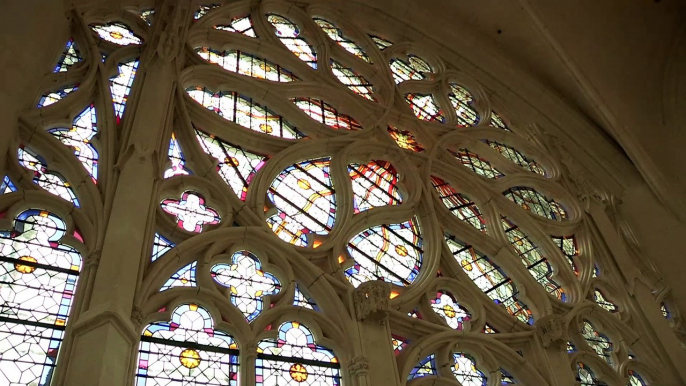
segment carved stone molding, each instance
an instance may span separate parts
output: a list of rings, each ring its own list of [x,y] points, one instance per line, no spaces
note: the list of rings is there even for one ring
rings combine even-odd
[[[134,306],[131,313],[131,320],[139,324],[141,324],[143,320],[144,314],[143,316],[143,311],[140,307]]]
[[[550,315],[539,319],[536,323],[536,334],[545,348],[549,348],[558,349],[564,346],[567,340],[566,324],[563,316],[557,315]]]
[[[390,307],[390,284],[379,280],[363,283],[353,292],[353,298],[356,316],[358,321],[383,321],[387,317]]]
[[[349,367],[349,372],[351,376],[363,376],[368,374],[369,370],[369,363],[367,357],[361,356],[356,356],[352,358]]]

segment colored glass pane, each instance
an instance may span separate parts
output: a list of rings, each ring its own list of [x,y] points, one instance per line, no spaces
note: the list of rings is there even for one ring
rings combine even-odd
[[[2,315],[0,319],[0,385],[46,385],[50,383],[72,304],[82,260],[81,256],[77,250],[60,242],[66,234],[66,225],[64,221],[51,213],[35,209],[30,209],[20,213],[14,220],[12,229],[0,231],[0,260],[1,264],[0,297],[2,301]]]
[[[251,18],[247,16],[245,17],[235,18],[227,25],[218,25],[213,28],[226,31],[243,34],[250,37],[257,37],[254,31],[252,23]]]
[[[374,90],[372,84],[359,74],[354,71],[350,68],[345,67],[341,64],[331,59],[331,68],[333,73],[338,79],[342,83],[355,93],[368,100],[375,101],[373,94]]]
[[[453,353],[453,363],[451,367],[452,372],[462,386],[487,386],[487,378],[484,373],[477,369],[475,361],[472,357],[467,354],[461,353]]]
[[[579,362],[577,365],[577,381],[579,381],[581,386],[606,386],[605,383],[597,379],[593,371],[588,366],[583,363]]]
[[[576,243],[576,239],[574,235],[569,236],[565,236],[561,237],[552,236],[552,241],[559,247],[562,252],[567,258],[570,265],[574,271],[575,275],[579,276],[579,272],[573,259],[578,255],[578,249]]]
[[[333,227],[336,209],[335,192],[333,188],[329,170],[330,158],[322,158],[313,160],[304,161],[290,166],[281,172],[272,183],[268,192],[268,197],[277,209],[278,213],[268,218],[267,223],[275,234],[284,241],[297,246],[307,246],[310,242],[307,237],[308,234],[327,235]]]
[[[264,308],[264,303],[263,296],[277,294],[281,289],[281,285],[278,279],[274,275],[263,270],[260,260],[251,252],[244,250],[233,253],[231,264],[218,264],[213,266],[211,270],[211,274],[215,281],[229,289],[231,303],[236,306],[245,316],[249,323],[254,320]]]
[[[566,344],[566,349],[568,353],[571,353],[576,351],[576,348],[572,342],[568,341]]]
[[[352,164],[348,165],[348,170],[352,183],[352,188],[354,199],[354,211],[357,213],[376,207],[392,205],[398,205],[403,202],[397,186],[399,177],[395,169],[389,161],[372,161],[368,164]]]
[[[487,324],[484,325],[483,333],[488,334],[494,334],[499,332],[494,328],[491,326]]]
[[[170,385],[175,384],[215,386],[238,386],[239,354],[238,347],[232,336],[214,328],[214,322],[208,310],[196,304],[184,304],[174,309],[170,321],[152,323],[145,328],[141,337],[136,372],[136,386]]]
[[[155,233],[152,252],[151,260],[154,261],[176,246],[176,245],[166,238],[158,233]]]
[[[17,189],[13,182],[12,182],[8,176],[5,176],[0,185],[0,194],[4,194],[11,193],[17,191]]]
[[[143,42],[142,38],[138,36],[126,25],[120,22],[112,22],[105,24],[93,24],[90,26],[92,30],[96,32],[100,38],[107,41],[121,46],[142,44]]]
[[[33,182],[49,192],[74,204],[74,206],[79,207],[79,202],[74,193],[69,183],[58,173],[49,170],[46,161],[36,154],[22,147],[18,148],[18,158],[21,165],[33,173]]]
[[[629,382],[626,386],[646,386],[647,384],[640,375],[632,370],[628,370],[629,378]]]
[[[213,9],[220,7],[220,5],[216,4],[210,4],[206,5],[202,4],[204,5],[200,5],[194,15],[194,19],[197,20],[201,18],[207,14],[207,13]]]
[[[501,368],[500,370],[501,376],[501,385],[509,385],[516,384],[516,382],[513,376],[511,376],[508,372]]]
[[[371,35],[369,35],[378,48],[382,51],[394,44],[393,43],[387,40],[377,36]]]
[[[400,337],[395,335],[391,335],[391,341],[395,355],[397,355],[407,346],[409,342],[403,338]]]
[[[441,201],[448,210],[457,218],[471,225],[480,231],[486,233],[486,221],[483,217],[481,212],[475,203],[465,195],[458,192],[448,183],[438,177],[432,176],[431,178],[432,184],[438,193]]]
[[[316,344],[313,334],[305,325],[295,321],[290,321],[282,324],[279,328],[277,337],[260,341],[257,348],[257,357],[255,366],[256,380],[256,385],[261,386],[281,385],[336,386],[341,386],[340,365],[338,359],[331,350]]]
[[[504,156],[505,158],[526,170],[533,172],[545,177],[547,174],[544,168],[539,164],[533,160],[528,158],[514,148],[499,142],[488,140],[483,140],[484,142]]]
[[[584,339],[591,349],[611,366],[613,363],[611,355],[613,347],[613,345],[609,338],[598,332],[592,324],[588,320],[584,320],[581,333]]]
[[[452,150],[449,150],[452,155],[461,163],[479,175],[487,178],[494,179],[504,177],[504,174],[495,168],[486,160],[473,153],[467,149],[461,148],[456,152]]]
[[[596,289],[594,292],[594,301],[602,308],[608,311],[613,313],[618,311],[618,307],[612,302],[607,299],[602,293],[601,291]]]
[[[412,109],[416,117],[425,121],[434,121],[442,123],[445,123],[445,118],[433,95],[425,94],[410,93],[405,95],[405,99]]]
[[[59,89],[49,93],[43,95],[38,102],[37,107],[42,108],[53,104],[63,99],[73,92],[78,89],[78,85],[71,85],[69,86],[65,86]]]
[[[139,59],[135,59],[124,62],[118,64],[118,75],[110,79],[110,87],[112,95],[117,123],[119,123],[124,113],[126,105],[136,73],[139,63]]]
[[[175,134],[172,133],[169,146],[168,152],[168,156],[170,164],[169,168],[164,172],[164,178],[170,178],[174,176],[181,175],[189,175],[190,173],[186,168],[185,163],[186,163],[184,154],[178,141]]]
[[[438,291],[435,298],[430,301],[432,309],[453,329],[462,330],[464,326],[464,322],[469,321],[471,316],[468,310],[462,306],[457,302],[452,294],[446,291]]]
[[[176,287],[197,287],[196,276],[196,267],[197,263],[194,262],[185,266],[172,275],[165,283],[161,288],[160,291],[164,291],[171,288]]]
[[[295,288],[293,305],[296,306],[305,308],[317,311],[319,311],[319,308],[315,301],[311,299],[311,298],[301,291],[298,285],[296,285]]]
[[[431,74],[433,70],[429,64],[423,59],[414,55],[408,55],[407,60],[396,58],[390,60],[390,67],[394,81],[398,84],[404,81],[413,80],[423,80],[427,78],[427,74]]]
[[[186,90],[190,97],[207,109],[213,111],[226,120],[257,132],[273,136],[289,139],[293,139],[302,138],[302,134],[282,117],[269,109],[255,102],[250,98],[239,94],[235,92],[212,92],[203,87],[191,87]]]
[[[660,304],[660,306],[661,312],[664,318],[669,319],[671,315],[665,303],[664,302]]]
[[[533,324],[533,317],[531,312],[524,303],[517,299],[518,291],[517,287],[501,268],[494,263],[485,255],[475,250],[472,246],[455,239],[453,236],[446,234],[445,239],[450,251],[467,276],[473,281],[476,286],[497,304],[503,307],[512,315],[524,323]]]
[[[154,9],[147,9],[149,10],[144,10],[139,13],[140,18],[144,20],[148,26],[152,26],[154,19]]]
[[[473,126],[479,123],[479,114],[473,106],[474,102],[474,97],[466,88],[454,83],[450,83],[450,92],[448,96],[457,114],[457,124],[461,126]]]
[[[423,253],[423,242],[417,220],[414,218],[410,221],[397,224],[387,224],[371,227],[353,237],[348,244],[348,252],[355,261],[354,265],[345,271],[347,279],[356,287],[365,282],[375,280],[383,280],[397,285],[404,286],[410,285],[417,277],[422,263]]]
[[[409,380],[426,376],[437,376],[438,374],[436,364],[435,355],[431,354],[425,358],[416,365],[412,369],[408,377],[408,381]]]
[[[566,210],[558,203],[554,200],[548,198],[542,194],[531,188],[525,187],[513,187],[503,192],[503,195],[520,206],[524,209],[529,211],[542,217],[557,221],[566,220],[568,216]]]
[[[397,144],[400,148],[417,152],[421,152],[425,149],[419,144],[414,136],[410,131],[398,129],[392,126],[388,126],[387,129],[391,137]]]
[[[48,131],[65,145],[73,148],[74,153],[95,182],[98,177],[98,163],[99,155],[92,142],[98,130],[97,125],[97,115],[94,105],[90,105],[74,118],[71,129],[63,128],[55,128]]]
[[[315,23],[325,32],[328,37],[347,51],[369,63],[371,63],[370,58],[365,53],[362,48],[353,41],[346,37],[340,29],[330,22],[320,18],[314,18]]]
[[[491,126],[510,132],[512,131],[509,128],[500,116],[494,111],[492,111],[491,114],[491,120],[490,122]]]
[[[300,35],[300,28],[291,21],[281,16],[273,14],[269,14],[267,20],[274,26],[276,36],[279,38],[286,48],[290,50],[297,58],[305,62],[311,67],[315,69],[317,68],[317,57],[313,47],[306,42]]]
[[[217,211],[212,208],[206,206],[204,197],[198,193],[191,191],[185,191],[182,195],[180,200],[168,198],[163,200],[160,205],[164,211],[176,217],[176,221],[178,226],[190,232],[201,233],[204,225],[214,225],[219,223],[221,219]]]
[[[66,47],[55,68],[53,72],[65,72],[75,65],[79,62],[83,60],[81,55],[73,39],[71,39],[67,42]]]
[[[291,101],[299,108],[313,119],[326,125],[334,129],[349,130],[361,130],[362,128],[360,124],[354,119],[348,115],[339,113],[334,107],[320,99],[308,98],[292,98]]]
[[[199,56],[210,63],[216,64],[229,71],[256,78],[277,82],[290,82],[300,80],[289,71],[284,69],[279,65],[267,60],[241,51],[235,50],[218,51],[207,47],[199,47],[195,49]]]

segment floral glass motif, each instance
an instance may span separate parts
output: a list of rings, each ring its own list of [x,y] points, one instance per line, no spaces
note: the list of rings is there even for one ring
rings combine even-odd
[[[144,10],[139,13],[139,17],[143,20],[145,21],[148,26],[152,26],[154,19],[154,9],[147,9],[149,10]]]
[[[618,311],[618,307],[613,303],[606,298],[600,290],[596,289],[593,296],[596,303],[599,306],[604,309],[610,312],[614,313]]]
[[[501,219],[503,228],[509,241],[534,279],[549,293],[564,302],[567,296],[561,286],[552,279],[553,271],[546,257],[537,245],[535,245],[525,233],[520,228],[507,218],[503,217]]]
[[[458,192],[448,183],[438,177],[432,176],[431,178],[432,184],[438,193],[441,201],[444,205],[454,216],[484,233],[487,233],[486,225],[486,221],[477,205],[469,198],[465,195]]]
[[[45,94],[41,97],[37,106],[39,108],[46,107],[55,103],[63,99],[73,92],[78,89],[78,84],[74,85],[65,86],[59,89],[49,93]]]
[[[488,140],[481,140],[492,148],[502,154],[505,158],[526,170],[540,175],[546,177],[547,173],[543,167],[535,161],[526,157],[519,151],[512,147],[499,142]]]
[[[299,59],[303,61],[315,70],[317,67],[317,57],[313,47],[306,42],[300,35],[301,32],[299,27],[291,21],[281,16],[273,14],[267,16],[268,22],[274,26],[276,35],[281,41],[287,49],[288,49]]]
[[[348,252],[355,261],[352,267],[346,269],[345,274],[348,280],[356,287],[365,281],[382,280],[401,286],[408,286],[417,278],[423,260],[423,243],[417,219],[413,218],[409,221],[397,224],[386,224],[371,227],[353,237],[348,244]]]
[[[531,188],[525,187],[513,187],[503,192],[503,195],[520,206],[524,209],[545,218],[559,221],[566,220],[568,216],[566,210],[558,203],[554,200],[548,198],[542,194]]]
[[[126,25],[120,22],[111,22],[106,24],[93,24],[90,26],[92,30],[96,32],[100,38],[107,41],[121,46],[134,45],[138,45],[143,43],[142,38],[138,36]]]
[[[431,74],[433,70],[429,64],[423,59],[414,55],[408,55],[407,60],[396,58],[390,60],[390,67],[394,81],[398,84],[404,81],[413,80],[423,80],[427,78],[427,74]]]
[[[302,137],[295,127],[288,123],[284,118],[267,108],[255,102],[250,98],[239,94],[235,92],[212,92],[203,87],[191,87],[186,90],[190,97],[207,109],[213,111],[226,120],[257,132],[273,136],[289,139],[297,139]]]
[[[487,378],[484,373],[477,369],[475,361],[472,357],[467,354],[461,353],[453,353],[453,365],[450,367],[452,372],[462,386],[487,386]]]
[[[394,335],[391,336],[391,341],[395,355],[398,355],[409,343],[410,342],[401,337]]]
[[[517,287],[501,268],[494,263],[485,255],[475,250],[472,246],[455,239],[453,236],[446,234],[445,239],[450,251],[467,276],[473,281],[476,286],[497,304],[505,308],[508,313],[514,316],[519,320],[532,325],[534,321],[532,313],[524,303],[517,299],[518,291]]]
[[[282,324],[278,330],[278,336],[260,341],[257,348],[257,357],[255,367],[257,386],[285,386],[289,385],[326,386],[341,386],[340,365],[338,359],[331,350],[316,344],[313,334],[305,325],[295,321],[290,321]]]
[[[79,62],[83,60],[74,40],[70,39],[67,43],[65,49],[54,70],[55,73],[68,71],[68,70]]]
[[[151,256],[151,260],[154,261],[176,246],[176,245],[166,238],[158,233],[155,233],[152,252]]]
[[[124,112],[139,63],[139,59],[132,59],[118,64],[118,75],[110,79],[110,85],[114,106],[117,123],[120,123]]]
[[[348,115],[340,113],[332,106],[322,100],[307,97],[303,98],[292,98],[291,101],[299,108],[313,119],[326,125],[334,129],[347,130],[361,130],[362,126],[354,119]]]
[[[8,176],[5,176],[4,178],[0,184],[0,194],[5,194],[15,192],[17,191],[17,189],[13,182],[12,182]]]
[[[425,121],[433,121],[443,123],[445,122],[445,118],[433,95],[427,94],[410,93],[405,95],[405,99],[412,109],[416,117]]]
[[[397,144],[400,148],[417,152],[422,152],[425,150],[417,141],[414,135],[410,131],[406,130],[401,130],[392,126],[388,126],[387,129],[391,137]]]
[[[164,211],[175,216],[179,227],[190,232],[201,233],[204,225],[214,225],[219,223],[221,219],[217,211],[212,208],[206,206],[204,197],[198,193],[191,191],[185,191],[182,195],[180,200],[173,199],[169,198],[162,201],[161,206]]]
[[[491,118],[490,125],[497,128],[510,132],[512,131],[509,128],[500,116],[494,111],[492,111],[491,114]]]
[[[330,39],[349,52],[368,63],[371,63],[371,61],[362,48],[353,41],[346,37],[341,30],[332,23],[321,18],[314,18],[314,22],[323,30]]]
[[[449,150],[449,151],[458,161],[482,177],[493,179],[504,177],[504,174],[495,168],[486,160],[473,153],[467,149],[462,148],[457,151]]]
[[[551,237],[553,242],[559,247],[562,252],[567,258],[569,263],[575,274],[575,275],[579,276],[579,272],[577,267],[573,259],[579,254],[576,242],[576,239],[574,235],[569,236],[560,236],[562,237],[553,236]]]
[[[267,157],[255,154],[247,151],[236,145],[221,140],[196,129],[196,135],[199,142],[204,151],[215,159],[217,163],[217,171],[221,177],[241,200],[245,201],[249,185],[257,171],[265,164]]]
[[[475,108],[473,107],[474,99],[473,95],[465,88],[455,83],[450,83],[451,92],[449,94],[449,98],[456,112],[458,120],[458,125],[463,126],[472,126],[477,124],[480,119],[479,115]]]
[[[227,25],[218,25],[214,27],[215,29],[237,33],[245,35],[251,37],[257,37],[254,31],[252,22],[249,16],[243,17],[235,18]]]
[[[316,311],[320,311],[318,306],[317,303],[300,290],[299,286],[296,284],[294,294],[294,301],[292,305],[309,309]]]
[[[628,370],[629,378],[629,382],[626,386],[646,386],[647,384],[640,375],[632,370]]]
[[[33,182],[50,193],[62,198],[74,204],[78,208],[80,205],[69,183],[58,173],[49,170],[46,161],[41,157],[22,147],[18,148],[18,157],[20,165],[33,172]]]
[[[334,223],[336,210],[335,191],[332,185],[330,173],[330,157],[304,161],[290,166],[281,172],[272,183],[268,192],[268,197],[277,209],[277,213],[267,218],[267,223],[275,234],[283,240],[291,244],[304,247],[310,245],[307,234],[327,235],[331,230]]]
[[[214,321],[208,310],[196,304],[182,304],[174,310],[170,321],[152,323],[145,328],[141,337],[136,374],[136,386],[170,385],[175,384],[215,386],[238,386],[239,356],[238,346],[233,337],[224,332],[214,328]]]
[[[333,73],[341,83],[347,86],[350,90],[368,100],[375,101],[373,95],[374,89],[371,83],[362,76],[351,69],[343,66],[343,65],[331,59],[331,68]]]
[[[432,309],[445,320],[449,327],[458,330],[462,330],[464,326],[464,322],[469,321],[471,316],[468,310],[462,306],[457,302],[452,294],[446,291],[438,291],[435,298],[430,301]]]
[[[74,118],[71,129],[63,128],[50,129],[49,132],[65,145],[73,148],[74,153],[90,175],[94,183],[98,177],[98,163],[99,155],[92,142],[98,130],[97,125],[97,116],[95,107],[92,104]]]
[[[191,173],[185,168],[186,160],[180,145],[176,137],[175,133],[172,133],[169,145],[168,154],[170,165],[168,169],[164,173],[164,179],[170,178],[174,176],[179,176],[188,175]]]
[[[577,381],[579,381],[581,386],[606,386],[605,383],[597,379],[593,371],[588,366],[581,362],[577,363]]]
[[[436,364],[435,355],[431,354],[422,360],[416,365],[412,369],[408,377],[408,381],[409,380],[426,376],[438,376],[438,373]]]
[[[613,345],[609,338],[598,332],[588,320],[584,320],[581,333],[584,339],[591,349],[596,352],[596,354],[607,362],[611,367],[613,363],[611,355],[613,347]]]
[[[354,199],[354,212],[357,213],[376,207],[392,205],[398,205],[403,201],[397,186],[399,180],[398,173],[389,161],[376,160],[366,164],[352,164],[348,165],[348,170],[352,183],[352,187]]]
[[[243,250],[233,253],[230,264],[223,263],[214,265],[211,270],[211,275],[217,283],[230,289],[230,295],[231,303],[241,311],[249,322],[253,321],[263,309],[264,305],[263,297],[267,295],[273,295],[281,291],[281,285],[279,281],[274,275],[263,270],[260,260],[251,252]]]
[[[2,301],[2,315],[0,319],[0,385],[49,385],[51,380],[70,311],[82,260],[81,255],[73,247],[60,243],[66,232],[66,223],[52,213],[36,209],[30,209],[20,213],[14,220],[12,230],[0,231],[0,259],[2,263],[0,275],[0,297]]]
[[[199,47],[195,49],[199,56],[210,63],[216,64],[229,71],[243,75],[276,82],[290,82],[300,80],[289,71],[284,69],[279,65],[267,60],[251,54],[236,50],[217,51],[208,47]]]
[[[513,376],[508,373],[508,372],[501,368],[500,370],[501,376],[501,385],[511,385],[516,384],[516,382]]]
[[[198,263],[194,262],[185,266],[172,275],[165,283],[161,288],[160,291],[164,291],[171,288],[176,287],[197,287],[196,274],[196,267]]]
[[[369,35],[373,42],[376,44],[377,48],[382,51],[389,47],[393,45],[393,43],[387,40],[377,36],[371,35]]]

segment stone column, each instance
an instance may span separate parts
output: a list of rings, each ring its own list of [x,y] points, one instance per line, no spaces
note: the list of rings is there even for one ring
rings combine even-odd
[[[572,386],[577,385],[575,376],[571,369],[570,364],[569,357],[566,351],[566,343],[568,340],[566,322],[564,316],[552,314],[539,319],[535,322],[537,342],[546,362],[546,367],[551,381],[551,385],[560,386]]]
[[[397,365],[390,337],[391,333],[388,318],[388,313],[390,306],[390,284],[380,281],[372,281],[360,285],[354,292],[353,297],[360,339],[361,355],[353,357],[349,366],[350,377],[356,386],[367,386],[382,385],[387,386],[400,385]]]
[[[191,3],[186,1],[166,0],[157,8],[153,34],[145,43],[147,47],[137,74],[136,85],[137,94],[131,96],[125,112],[129,118],[121,129],[125,139],[121,153],[116,157],[119,174],[95,280],[90,298],[76,324],[72,326],[72,342],[68,352],[61,352],[62,358],[68,358],[56,383],[68,385],[132,385],[137,344],[140,333],[138,324],[132,321],[134,295],[142,275],[143,259],[149,255],[149,246],[145,242],[145,234],[154,218],[157,186],[161,177],[158,165],[158,157],[172,122],[176,85],[176,75],[183,59],[184,37],[192,20]]]

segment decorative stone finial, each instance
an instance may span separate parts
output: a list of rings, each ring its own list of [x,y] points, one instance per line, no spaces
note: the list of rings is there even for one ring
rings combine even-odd
[[[389,301],[390,297],[390,284],[379,280],[367,282],[362,284],[354,291],[353,296],[357,320],[362,321],[380,321],[386,318],[390,307]]]

